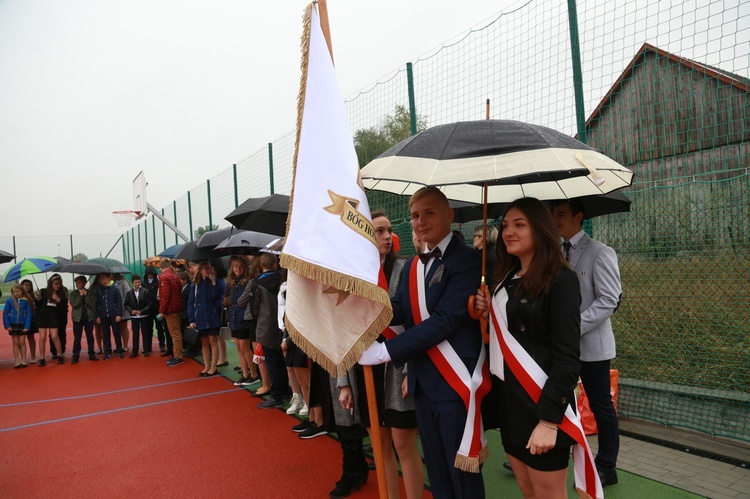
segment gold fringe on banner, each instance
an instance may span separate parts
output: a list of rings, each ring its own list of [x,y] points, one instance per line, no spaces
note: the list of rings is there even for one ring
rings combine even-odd
[[[332,286],[339,290],[390,306],[390,299],[387,291],[376,284],[311,263],[288,254],[282,253],[280,260],[280,266],[290,271],[302,276],[320,283],[326,286]]]
[[[332,376],[337,377],[341,377],[356,364],[361,355],[377,338],[390,323],[390,309],[385,308],[378,317],[367,329],[360,338],[350,349],[345,355],[340,364],[335,363],[309,341],[305,337],[286,317],[285,324],[288,332],[293,342],[307,354],[311,359],[322,367]]]
[[[292,188],[290,194],[288,219],[287,217],[286,233],[288,234],[291,220],[294,192],[299,151],[299,146],[306,94],[306,86],[308,73],[311,30],[312,9],[315,8],[314,1],[305,7],[305,12],[303,16],[303,33],[301,37],[301,50],[302,54],[301,63],[300,89],[298,95],[295,146],[292,169]]]

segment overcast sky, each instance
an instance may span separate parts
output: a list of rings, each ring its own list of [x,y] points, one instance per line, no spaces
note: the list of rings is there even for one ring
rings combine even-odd
[[[243,0],[218,0],[211,2],[188,0],[0,0],[0,166],[4,198],[0,237],[69,234],[120,234],[111,211],[132,208],[132,179],[142,170],[147,171],[149,203],[162,207],[294,128],[299,79],[301,19],[307,1],[258,2]],[[515,1],[466,0],[460,3],[431,0],[380,0],[376,2],[329,0],[328,5],[337,72],[344,97],[348,96],[500,12]],[[22,211],[13,199],[25,199]]]

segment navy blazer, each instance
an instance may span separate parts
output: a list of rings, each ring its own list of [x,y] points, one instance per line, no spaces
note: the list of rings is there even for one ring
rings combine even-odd
[[[415,326],[411,311],[411,302],[409,294],[409,272],[414,263],[413,259],[407,262],[402,272],[401,286],[392,299],[394,318],[391,324],[403,324],[406,330],[396,337],[385,342],[392,361],[398,365],[409,361],[408,376],[409,393],[415,394],[418,386],[431,400],[442,401],[460,398],[443,377],[427,354],[427,350],[447,339],[471,373],[475,367],[480,351],[483,346],[478,322],[468,317],[467,300],[477,292],[481,277],[481,258],[480,253],[464,245],[454,236],[441,259],[434,260],[425,278],[426,286],[426,304],[430,318]]]

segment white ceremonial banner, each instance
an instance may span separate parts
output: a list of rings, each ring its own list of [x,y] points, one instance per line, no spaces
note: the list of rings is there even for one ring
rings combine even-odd
[[[362,350],[371,344],[388,324],[392,316],[387,291],[379,287],[380,257],[375,242],[368,203],[361,183],[357,158],[349,125],[331,57],[320,24],[316,9],[310,4],[305,17],[301,89],[298,104],[298,131],[291,202],[285,245],[281,255],[281,266],[289,270],[286,312],[286,323],[293,340],[313,359],[332,373],[350,368],[357,360]]]

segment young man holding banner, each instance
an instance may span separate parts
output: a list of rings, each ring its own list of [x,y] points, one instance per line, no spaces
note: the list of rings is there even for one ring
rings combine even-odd
[[[467,311],[467,299],[473,295],[480,281],[480,255],[453,237],[450,229],[454,214],[444,194],[435,187],[425,187],[415,192],[410,201],[411,224],[415,234],[425,243],[425,252],[405,265],[400,289],[392,299],[393,324],[403,324],[406,329],[403,333],[383,343],[375,343],[363,353],[359,361],[362,365],[373,365],[391,361],[398,365],[409,362],[408,389],[414,399],[419,430],[432,490],[435,497],[481,498],[485,496],[480,466],[487,454],[480,415],[481,399],[489,389],[490,380],[478,322],[471,319]]]

